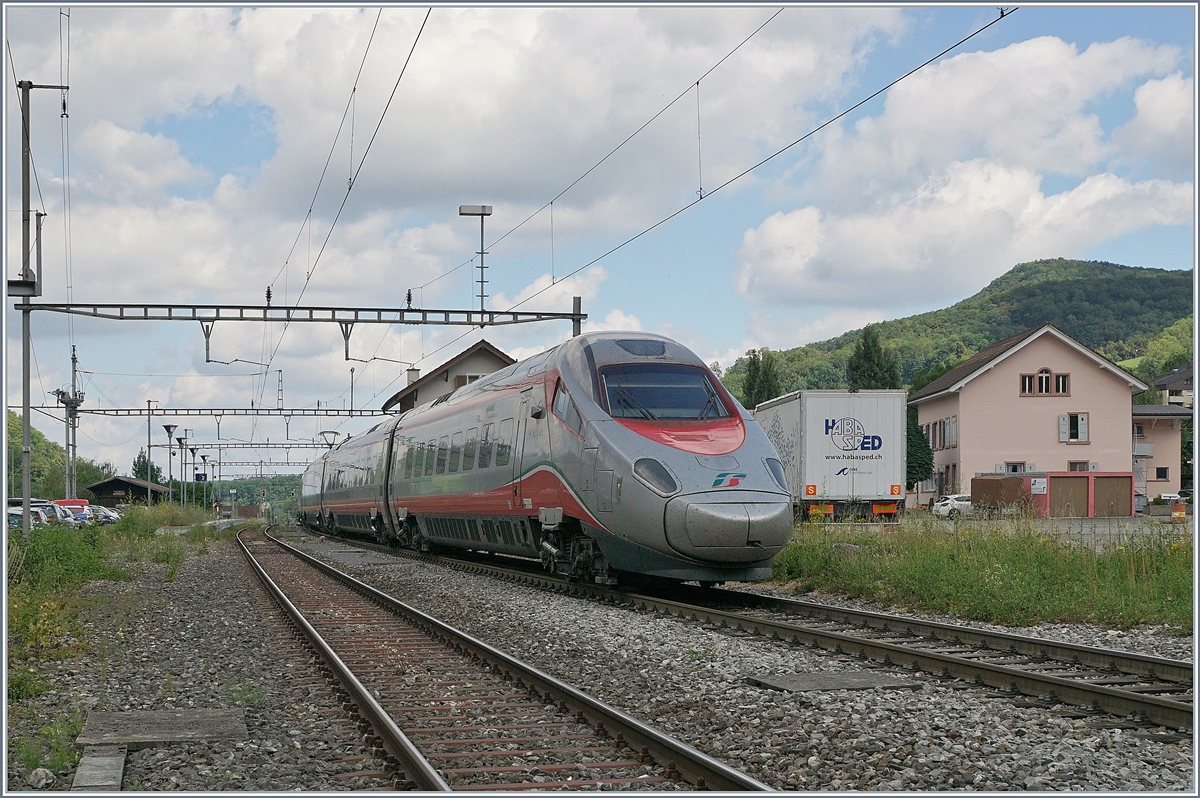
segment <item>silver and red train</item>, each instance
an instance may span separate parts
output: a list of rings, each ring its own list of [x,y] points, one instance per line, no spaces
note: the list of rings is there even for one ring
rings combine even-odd
[[[568,577],[612,584],[621,573],[707,583],[762,580],[770,576],[772,561],[792,532],[792,504],[782,466],[764,432],[696,355],[671,339],[651,334],[609,332],[584,334],[390,419],[332,449],[304,473],[299,521],[327,533],[368,533],[383,541],[423,551],[438,546],[540,558],[546,570]]]

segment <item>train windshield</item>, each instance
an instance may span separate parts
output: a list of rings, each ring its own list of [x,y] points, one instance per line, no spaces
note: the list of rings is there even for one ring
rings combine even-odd
[[[653,363],[649,364],[625,364],[603,367],[600,372],[602,391],[609,414],[614,418],[649,420],[703,420],[729,417],[730,413],[704,371],[696,367],[674,364]]]

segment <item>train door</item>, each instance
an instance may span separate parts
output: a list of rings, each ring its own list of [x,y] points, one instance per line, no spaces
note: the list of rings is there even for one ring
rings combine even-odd
[[[524,474],[525,444],[528,428],[532,393],[532,389],[526,389],[521,394],[516,420],[516,428],[512,455],[514,502],[514,508],[520,509],[524,504],[526,499],[522,476]]]

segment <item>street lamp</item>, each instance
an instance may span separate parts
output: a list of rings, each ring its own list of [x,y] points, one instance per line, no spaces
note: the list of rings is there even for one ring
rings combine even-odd
[[[202,462],[202,466],[205,476],[205,482],[203,490],[203,504],[205,509],[207,509],[208,484],[207,461],[208,457],[205,453],[200,456]]]
[[[173,494],[172,459],[173,453],[171,445],[171,438],[172,434],[178,425],[170,424],[164,424],[163,427],[166,433],[168,440],[168,489],[169,493],[168,500],[169,505],[173,503]]]
[[[482,315],[485,309],[484,302],[486,296],[484,289],[486,281],[484,276],[485,272],[484,257],[486,253],[484,247],[484,217],[492,215],[492,205],[459,205],[459,216],[478,216],[480,220],[480,249],[477,253],[480,257],[480,280],[480,296],[481,323],[483,320]]]
[[[186,434],[175,438],[179,445],[181,462],[181,511],[183,510],[186,499],[186,482],[184,478],[186,471],[186,451],[185,447],[187,440]]]

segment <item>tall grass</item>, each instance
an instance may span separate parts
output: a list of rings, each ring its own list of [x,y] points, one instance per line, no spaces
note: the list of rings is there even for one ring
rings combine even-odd
[[[169,526],[185,526],[203,521],[206,517],[202,510],[161,505],[149,508],[129,508],[117,523],[102,527],[91,525],[75,528],[54,524],[36,526],[27,539],[17,534],[10,535],[8,545],[7,619],[8,623],[9,692],[13,698],[45,689],[35,672],[13,665],[40,657],[69,654],[76,614],[74,597],[85,582],[92,580],[128,580],[139,563],[149,561],[166,564],[165,579],[174,579],[187,553],[187,544],[176,535],[157,535],[157,530]]]
[[[56,524],[36,526],[27,539],[17,535],[9,537],[8,562],[7,606],[9,660],[19,660],[32,655],[42,655],[69,645],[73,611],[71,597],[84,582],[94,579],[128,579],[130,574],[108,562],[102,534],[95,528],[74,529]],[[18,689],[23,682],[17,679]]]
[[[798,527],[791,542],[775,559],[775,578],[795,583],[797,592],[820,590],[890,605],[949,613],[962,618],[1011,625],[1026,625],[1043,622],[1091,622],[1122,628],[1144,623],[1166,623],[1185,631],[1192,629],[1193,541],[1190,529],[1166,525],[1136,534],[1125,534],[1103,547],[1079,534],[1063,537],[1028,519],[950,524],[926,517],[910,517],[897,527],[844,526],[809,524]]]

